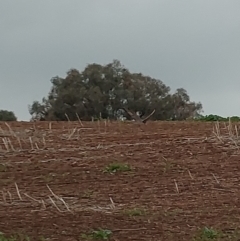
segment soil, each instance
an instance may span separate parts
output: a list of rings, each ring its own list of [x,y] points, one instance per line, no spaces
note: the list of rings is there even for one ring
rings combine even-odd
[[[131,240],[146,240],[150,241],[169,240],[191,240],[198,235],[201,229],[205,227],[220,231],[232,239],[220,239],[222,240],[238,240],[237,232],[239,228],[240,218],[240,179],[240,164],[238,144],[234,138],[235,129],[229,130],[228,123],[223,123],[219,126],[214,123],[190,122],[149,122],[145,125],[132,122],[103,122],[16,122],[0,123],[0,231],[6,235],[21,234],[26,235],[32,240],[84,240],[93,230],[104,229],[111,230],[110,240],[120,241]],[[107,171],[107,167],[114,163],[130,165],[130,170],[125,170],[113,172]],[[215,130],[219,127],[220,133]]]

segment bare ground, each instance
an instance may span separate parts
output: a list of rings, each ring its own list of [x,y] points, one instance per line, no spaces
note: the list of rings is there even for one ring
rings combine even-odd
[[[6,234],[17,234],[21,233],[27,235],[33,240],[85,240],[83,235],[99,228],[111,230],[112,234],[110,240],[120,241],[127,240],[191,240],[198,235],[199,229],[209,227],[219,230],[226,235],[220,240],[240,240],[237,234],[240,221],[240,196],[239,185],[240,163],[236,130],[229,130],[228,124],[222,123],[213,134],[214,123],[180,122],[148,122],[145,126],[134,123],[108,122],[83,123],[71,122],[38,122],[34,123],[20,122],[10,122],[8,127],[5,123],[0,123],[0,231]],[[130,165],[130,170],[110,173],[105,168],[113,163],[121,163]]]

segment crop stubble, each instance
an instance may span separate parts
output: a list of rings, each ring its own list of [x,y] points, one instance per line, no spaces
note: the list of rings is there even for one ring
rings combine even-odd
[[[10,128],[1,122],[0,175],[0,231],[6,233],[24,233],[34,238],[42,236],[51,240],[81,240],[81,234],[99,228],[109,229],[113,232],[112,240],[189,240],[199,228],[212,226],[223,231],[232,230],[238,228],[240,215],[239,188],[239,173],[240,169],[238,151],[231,143],[220,143],[213,135],[213,123],[183,122],[149,122],[145,125],[130,123],[107,122],[83,123],[83,128],[78,122],[54,122],[50,125],[46,122],[27,123],[23,122],[9,122]],[[127,163],[132,167],[129,172],[104,173],[105,167],[113,162]],[[138,208],[145,211],[141,216],[127,215],[126,211]],[[8,151],[3,138],[9,138],[11,144]]]

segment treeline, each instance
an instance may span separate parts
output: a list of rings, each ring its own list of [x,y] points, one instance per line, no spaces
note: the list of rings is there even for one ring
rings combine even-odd
[[[203,121],[230,121],[228,120],[235,122],[236,122],[240,121],[240,117],[236,116],[228,117],[224,117],[217,115],[209,114],[211,115],[207,115],[205,116],[201,115],[197,118],[196,119],[196,120]]]
[[[138,112],[141,115],[147,115],[154,109],[156,110],[152,118],[154,120],[183,120],[197,118],[202,111],[202,103],[191,101],[189,96],[186,90],[182,88],[178,88],[174,93],[170,93],[170,87],[164,84],[161,80],[146,76],[140,73],[132,73],[121,64],[118,60],[114,61],[106,65],[95,64],[97,63],[87,65],[85,69],[81,72],[76,69],[69,70],[65,78],[57,76],[51,79],[52,86],[48,96],[43,98],[41,102],[35,100],[29,107],[29,111],[33,119],[42,120],[67,120],[68,117],[72,121],[77,120],[78,116],[83,120],[87,121],[100,118],[117,120],[124,117],[129,118],[129,116],[121,109],[125,107],[134,112]]]

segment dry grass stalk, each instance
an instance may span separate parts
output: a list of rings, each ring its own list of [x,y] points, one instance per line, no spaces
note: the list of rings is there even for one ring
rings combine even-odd
[[[233,138],[231,139],[234,144],[235,145],[237,149],[239,149],[238,142],[237,144],[236,140],[234,140]]]
[[[232,125],[230,119],[229,117],[229,124],[228,128],[229,134],[230,139],[239,150],[238,141],[238,134],[236,125],[235,124],[236,138],[234,135],[232,129]]]
[[[102,147],[101,143],[100,142],[97,147],[97,149],[103,148]]]
[[[1,132],[0,137],[11,137],[13,135],[9,134],[6,134],[2,133]]]
[[[2,189],[1,193],[2,192],[3,201],[6,205],[7,202],[6,199],[6,195],[4,191]]]
[[[83,127],[83,124],[78,114],[76,113],[77,118],[81,126]]]
[[[63,198],[59,198],[59,200],[61,200],[64,205],[69,212],[72,213],[73,213],[69,208],[69,207],[66,202],[65,202]]]
[[[107,131],[107,122],[108,121],[104,120],[105,128],[105,134]]]
[[[217,184],[221,184],[220,183],[216,176],[212,173],[212,175],[217,183]]]
[[[168,161],[163,155],[162,158],[163,158],[165,162],[169,162]]]
[[[37,143],[35,143],[36,148],[39,150],[39,147]]]
[[[189,175],[192,180],[194,179],[189,169],[188,168],[188,173]]]
[[[42,202],[32,197],[26,193],[24,193],[24,195],[32,200],[41,204]]]
[[[213,133],[221,143],[224,143],[220,135],[220,133],[219,122],[217,121],[215,125],[215,129],[213,126]]]
[[[134,231],[147,230],[147,228],[143,227],[142,228],[138,228],[128,229],[116,229],[112,230],[112,232],[116,232],[127,231]]]
[[[12,204],[13,201],[11,193],[8,191],[7,192],[9,196],[10,201]]]
[[[66,113],[65,112],[66,119],[67,117],[68,125],[68,132],[72,132],[70,130],[70,126],[71,122],[70,119]]]
[[[49,122],[49,129],[51,132],[52,128],[52,122]]]
[[[31,149],[34,150],[32,139],[30,136],[29,139],[31,145]]]
[[[111,206],[110,204],[111,209],[115,209],[115,203],[114,203],[112,198],[110,197]]]
[[[46,209],[46,206],[44,200],[41,200],[41,202],[43,206],[44,209]]]
[[[235,125],[234,129],[231,122],[231,120],[229,117],[228,126],[225,122],[224,125],[225,129],[228,131],[227,135],[224,136],[220,134],[220,131],[219,122],[216,123],[213,131],[214,134],[220,142],[224,144],[224,143],[228,142],[229,143],[230,141],[235,145],[238,150],[239,148],[239,138],[238,129],[236,125]]]
[[[232,136],[233,136],[232,128],[232,124],[230,118],[229,119],[229,123],[228,127],[229,135]]]
[[[235,128],[236,136],[237,140],[239,140],[238,128],[235,124]]]
[[[234,191],[228,189],[218,188],[211,188],[214,190],[220,191],[224,192],[235,193]]]
[[[68,137],[67,140],[70,140],[72,136],[73,136],[76,131],[77,127],[76,129],[75,127]]]
[[[79,138],[81,129],[85,129],[83,128],[79,128],[77,131],[77,136],[79,140]]]
[[[6,138],[4,138],[6,137],[2,138],[2,140],[7,151],[9,152],[9,148],[8,143]]]
[[[46,146],[46,141],[43,135],[42,140],[43,138],[43,144],[45,148]]]
[[[59,209],[59,208],[50,196],[48,196],[53,205],[54,205],[59,212],[64,212]]]
[[[18,196],[21,201],[23,200],[20,194],[20,193],[17,183],[15,181],[15,185]]]
[[[179,194],[179,190],[178,185],[175,179],[174,180],[174,181],[177,193]]]
[[[12,129],[9,124],[5,122],[5,124],[8,128],[11,134],[11,135],[16,137],[16,135],[14,131]]]
[[[220,136],[220,126],[218,120],[216,123],[216,129],[219,136]]]
[[[53,196],[57,199],[59,199],[59,196],[56,195],[49,186],[48,184],[46,185],[49,190]]]
[[[51,193],[56,199],[61,201],[64,205],[68,211],[72,213],[72,212],[69,208],[69,207],[63,199],[63,198],[56,195],[49,186],[48,184],[47,187]],[[52,198],[51,200],[53,201]]]
[[[15,152],[16,151],[13,146],[10,139],[8,137],[8,142],[13,152]]]
[[[22,146],[21,141],[19,137],[17,137],[17,140],[19,144],[20,148],[20,150],[22,150]]]
[[[70,120],[67,114],[65,112],[65,115],[69,123],[70,123]]]

